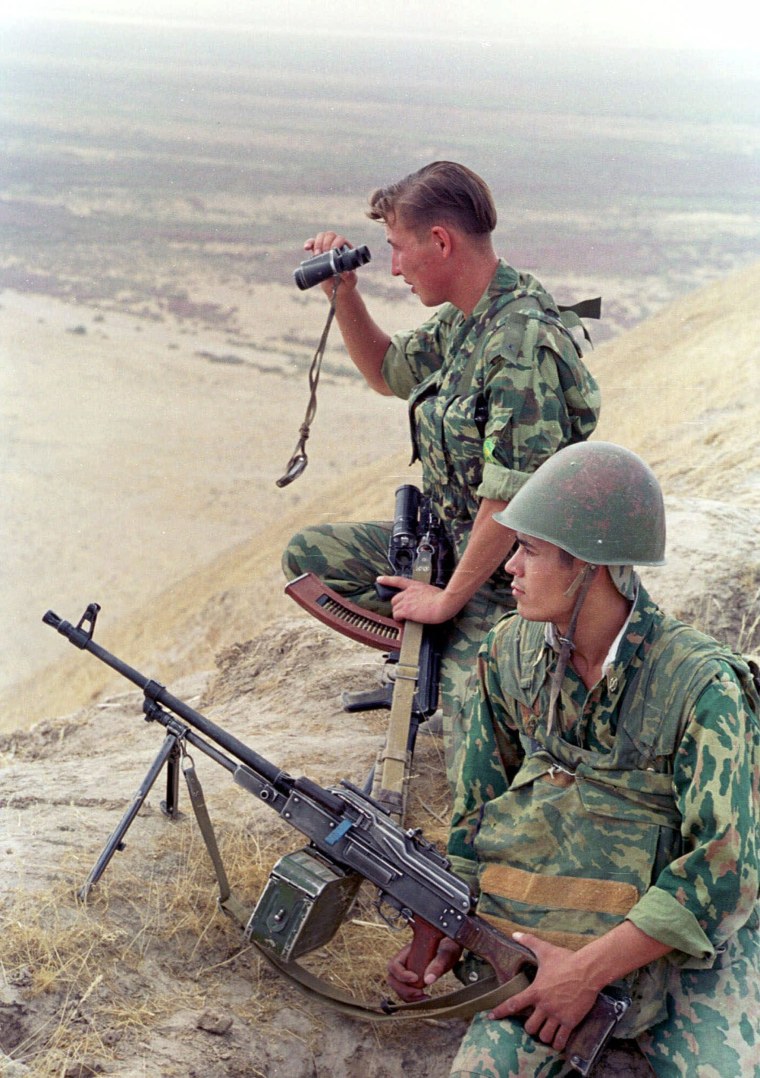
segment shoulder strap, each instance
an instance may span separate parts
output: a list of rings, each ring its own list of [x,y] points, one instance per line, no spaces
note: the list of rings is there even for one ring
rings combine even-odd
[[[601,313],[602,297],[596,297],[596,298],[579,301],[570,305],[558,305],[559,313],[572,312],[580,319],[582,318],[601,319]]]
[[[690,706],[709,683],[721,673],[721,662],[730,666],[741,687],[747,706],[756,716],[760,715],[760,697],[757,683],[754,678],[753,664],[723,645],[691,626],[666,616],[663,630],[653,644],[647,658],[645,681],[636,689],[641,706],[632,710],[629,717],[635,726],[628,726],[628,732],[648,752],[655,755],[663,734],[678,741],[682,735]],[[662,671],[663,665],[667,666],[667,691],[658,712],[650,711],[651,715],[659,714],[659,721],[644,728],[644,706],[652,695],[650,688],[652,678]],[[672,723],[672,728],[667,730],[666,723]],[[685,650],[679,655],[679,649],[685,645]]]
[[[586,340],[591,343],[591,337],[582,319],[587,318],[597,320],[601,318],[601,308],[602,300],[600,296],[592,299],[583,300],[570,305],[558,305],[561,320],[567,328],[580,328]]]
[[[554,324],[560,323],[568,333],[579,355],[581,350],[572,335],[572,329],[580,328],[586,340],[591,344],[591,338],[581,319],[586,318],[601,319],[601,297],[579,301],[570,305],[550,305],[542,299],[549,294],[537,289],[524,288],[516,291],[509,301],[509,305],[523,299],[532,299],[537,305],[538,309],[515,311],[515,318],[521,318],[524,322],[522,350],[528,353],[535,342],[526,347],[524,339],[525,332],[538,339],[538,321],[547,320],[544,316],[548,315]],[[477,347],[472,351],[462,375],[460,383],[463,390],[471,386],[481,349]],[[488,321],[502,308],[503,294],[497,295],[483,318]]]

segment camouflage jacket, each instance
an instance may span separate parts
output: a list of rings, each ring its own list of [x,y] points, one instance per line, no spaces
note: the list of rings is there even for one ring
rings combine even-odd
[[[574,950],[628,918],[645,933],[675,948],[668,957],[640,972],[631,983],[638,1006],[631,1010],[626,1036],[657,1021],[665,964],[709,969],[737,933],[757,948],[760,834],[760,705],[745,663],[712,640],[662,613],[641,587],[616,655],[599,683],[589,691],[570,665],[560,694],[560,734],[546,735],[550,674],[557,660],[544,624],[508,616],[491,631],[481,652],[481,691],[473,711],[454,810],[449,849],[453,866],[480,893],[478,910],[508,932],[520,927]]]
[[[555,302],[531,274],[519,273],[501,260],[491,283],[469,318],[451,304],[444,305],[431,319],[416,330],[395,336],[384,359],[383,376],[395,394],[408,400],[415,459],[422,459],[424,491],[430,495],[439,518],[445,523],[458,558],[463,554],[481,498],[508,501],[540,464],[564,445],[587,439],[596,427],[600,404],[599,388],[582,361],[579,347],[561,321]],[[506,576],[501,569],[490,580],[498,601],[508,596]]]

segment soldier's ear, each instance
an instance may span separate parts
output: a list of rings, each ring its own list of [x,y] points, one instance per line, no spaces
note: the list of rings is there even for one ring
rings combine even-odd
[[[443,257],[449,257],[453,248],[452,236],[448,228],[442,225],[437,225],[432,227],[431,232],[431,238],[434,243],[439,249]]]

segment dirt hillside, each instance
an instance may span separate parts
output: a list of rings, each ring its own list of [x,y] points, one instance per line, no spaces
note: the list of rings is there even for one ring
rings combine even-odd
[[[712,631],[743,647],[757,648],[758,510],[760,503],[760,357],[753,320],[747,317],[760,283],[760,265],[691,294],[640,326],[596,350],[588,360],[604,391],[602,417],[596,436],[626,445],[642,455],[658,474],[666,493],[669,515],[668,566],[647,573],[652,592],[681,617],[708,621]],[[323,412],[315,423],[316,433],[331,438],[326,469],[315,448],[309,468],[278,503],[274,482],[292,449],[305,398],[293,391],[286,402],[292,418],[285,422],[285,402],[251,399],[249,406],[267,415],[273,406],[285,434],[266,457],[265,480],[261,485],[268,512],[251,514],[252,536],[231,545],[165,589],[157,581],[147,603],[114,622],[110,591],[80,589],[72,607],[55,609],[61,617],[76,621],[90,600],[103,603],[102,624],[112,645],[142,664],[158,664],[167,679],[192,669],[209,669],[217,649],[249,636],[272,618],[294,612],[281,590],[280,555],[287,538],[305,521],[387,517],[396,484],[413,480],[403,427],[384,399],[347,384],[323,390]],[[10,729],[73,708],[102,689],[110,677],[105,669],[76,670],[67,655],[0,695],[0,729]],[[119,534],[117,555],[107,543],[100,552],[101,563],[117,558],[121,590],[131,577],[141,580],[146,553],[139,519]],[[346,392],[363,417],[379,409],[365,440],[355,435],[348,444],[328,412]],[[45,592],[33,578],[28,583],[39,594],[38,609],[26,609],[37,645],[50,634],[36,620],[66,587],[52,560],[39,576],[49,579]],[[359,442],[372,459],[346,473],[339,470],[341,456],[352,455]],[[240,507],[231,501],[217,511],[240,529]],[[217,475],[236,472],[237,460],[217,462]],[[193,468],[193,446],[184,448],[183,468]],[[168,385],[173,386],[178,374],[167,370]],[[95,490],[92,504],[106,495]],[[90,553],[97,567],[98,550]],[[179,551],[173,564],[183,564]],[[256,427],[256,445],[263,441]]]

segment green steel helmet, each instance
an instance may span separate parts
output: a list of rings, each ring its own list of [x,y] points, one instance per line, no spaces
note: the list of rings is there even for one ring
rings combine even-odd
[[[580,560],[597,565],[660,565],[664,563],[665,541],[665,515],[661,488],[651,469],[633,452],[613,443],[594,441],[574,444],[561,449],[537,470],[502,511],[494,515],[494,519],[517,532],[546,541],[563,549]]]

